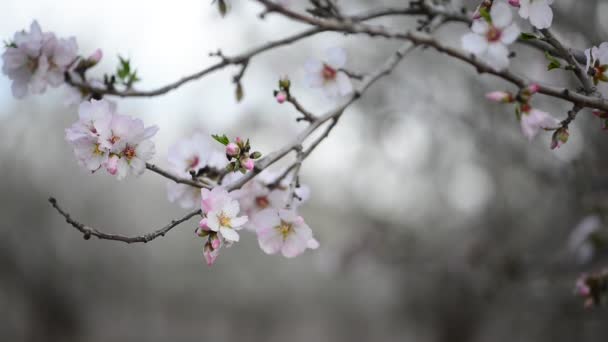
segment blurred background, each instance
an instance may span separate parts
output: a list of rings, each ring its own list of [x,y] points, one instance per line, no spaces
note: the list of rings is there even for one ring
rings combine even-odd
[[[584,110],[570,127],[570,141],[558,151],[549,150],[550,132],[529,143],[523,138],[511,106],[488,103],[483,95],[490,90],[516,90],[509,85],[490,76],[478,77],[472,68],[428,50],[418,50],[407,57],[395,72],[372,87],[358,103],[350,108],[330,136],[303,165],[301,180],[312,188],[312,198],[301,210],[322,246],[293,260],[263,254],[253,234],[245,234],[238,245],[223,252],[214,267],[207,267],[202,257],[202,241],[194,236],[195,219],[150,243],[131,245],[93,239],[86,241],[50,207],[46,199],[53,195],[77,220],[108,232],[138,235],[159,228],[186,211],[167,201],[166,180],[150,173],[120,182],[102,172],[92,175],[77,165],[70,146],[64,140],[64,130],[77,119],[77,109],[64,106],[67,89],[61,88],[18,101],[11,96],[9,79],[0,76],[0,340],[7,341],[466,341],[596,341],[607,337],[606,310],[584,310],[582,300],[572,294],[577,275],[608,265],[599,240],[580,236],[593,221],[594,231],[603,233],[608,185],[607,138],[599,120]],[[101,47],[105,57],[89,76],[115,72],[118,54],[130,58],[141,76],[140,89],[151,89],[201,69],[215,61],[208,53],[220,49],[228,56],[305,28],[274,15],[258,20],[261,8],[252,1],[234,1],[229,15],[223,20],[210,0],[134,1],[3,0],[0,5],[0,37],[8,39],[37,19],[45,31],[54,31],[59,37],[76,36],[83,56]],[[145,99],[117,99],[119,112],[142,118],[147,125],[159,125],[154,163],[166,167],[167,148],[176,141],[197,131],[250,137],[256,148],[267,153],[281,146],[305,126],[295,122],[296,112],[288,105],[279,106],[271,95],[279,76],[289,74],[298,100],[314,111],[330,110],[337,103],[304,86],[302,66],[307,57],[322,57],[324,49],[340,45],[349,51],[348,69],[360,72],[373,71],[399,43],[326,33],[254,58],[243,80],[245,99],[237,105],[231,78],[238,69],[226,69],[160,97]],[[554,5],[554,30],[568,45],[582,50],[608,39],[606,0],[559,0]],[[516,46],[512,68],[534,79],[575,87],[572,77],[563,71],[544,72],[547,62],[540,52]],[[398,0],[341,0],[345,13],[354,13],[370,8],[405,4]],[[564,119],[570,104],[536,95],[533,104]],[[451,23],[436,33],[440,40],[456,47],[467,27]],[[374,21],[397,28],[415,27],[415,19],[393,18]],[[473,9],[476,1],[453,1]],[[305,1],[294,1],[296,8],[304,8]]]

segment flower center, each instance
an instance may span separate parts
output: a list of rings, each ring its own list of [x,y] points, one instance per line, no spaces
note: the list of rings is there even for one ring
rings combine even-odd
[[[185,171],[193,170],[197,167],[200,162],[200,160],[198,156],[194,156],[194,157],[188,160],[188,169]]]
[[[218,220],[220,224],[220,226],[229,228],[233,228],[231,226],[231,218],[226,215],[222,212],[218,217]]]
[[[100,143],[99,145],[98,143],[94,145],[94,147],[93,154],[98,155],[102,155],[105,153],[98,147],[100,147]]]
[[[255,200],[256,204],[258,207],[263,209],[268,207],[269,205],[270,204],[268,199],[267,196],[258,196],[260,197],[256,197]]]
[[[490,27],[487,33],[487,40],[490,42],[496,42],[496,41],[500,40],[502,34],[501,30],[500,30],[493,26],[490,26]]]
[[[293,228],[291,223],[287,223],[287,222],[281,220],[281,221],[280,225],[275,227],[280,233],[282,236],[284,241],[293,231]]]
[[[34,73],[37,69],[38,67],[38,59],[36,58],[29,58],[27,63],[26,66],[30,72]]]
[[[327,81],[331,81],[335,79],[336,77],[337,71],[333,68],[324,63],[322,72],[324,80]]]
[[[123,151],[123,155],[127,158],[125,159],[129,160],[136,156],[135,148],[131,146],[127,145],[127,146]]]
[[[520,108],[521,112],[526,113],[527,113],[531,110],[531,106],[527,104],[522,104]]]

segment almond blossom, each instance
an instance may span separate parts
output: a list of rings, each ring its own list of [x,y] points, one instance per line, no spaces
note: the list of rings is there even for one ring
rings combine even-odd
[[[315,249],[319,247],[319,243],[313,236],[312,230],[294,210],[269,208],[262,211],[255,217],[255,221],[256,231],[260,247],[266,254],[275,254],[279,252],[287,258],[291,258],[301,254],[307,249]]]
[[[593,47],[585,50],[586,61],[586,69],[588,73],[593,77],[594,84],[597,85],[600,81],[604,82],[608,82],[608,42],[604,42],[597,47]]]
[[[465,34],[462,38],[462,48],[480,58],[486,62],[492,67],[497,70],[503,70],[507,68],[509,64],[509,50],[506,48],[517,39],[521,31],[516,24],[512,22],[512,14],[509,6],[504,3],[497,3],[492,8],[490,12],[491,21],[489,22],[482,18],[474,21],[472,25],[472,32]]]
[[[545,29],[550,27],[552,23],[553,17],[553,12],[551,6],[553,4],[553,0],[519,0],[519,15],[525,19],[529,19],[532,25],[538,29]]]
[[[205,168],[211,168],[218,171],[224,169],[227,163],[226,156],[218,150],[212,147],[210,139],[205,135],[201,133],[195,133],[193,136],[179,141],[170,147],[168,153],[168,160],[170,167],[170,171],[180,177],[186,178],[191,177],[191,172],[196,174]],[[186,209],[195,207],[200,204],[201,198],[201,192],[199,188],[194,187],[184,184],[179,184],[171,181],[167,183],[168,198],[170,202],[177,202],[181,207]]]
[[[200,222],[199,227],[204,230],[208,230],[219,233],[220,237],[229,243],[238,242],[240,238],[238,232],[248,220],[248,216],[238,216],[240,209],[239,203],[230,196],[226,190],[220,187],[216,187],[212,190],[204,189],[201,190],[201,208],[205,218]]]
[[[142,120],[122,115],[114,115],[111,125],[112,135],[106,142],[110,149],[113,163],[108,165],[107,170],[111,175],[116,175],[118,180],[124,179],[129,173],[137,176],[142,175],[146,168],[146,162],[152,158],[155,152],[155,147],[153,142],[148,140],[158,132],[158,126],[145,127]]]
[[[302,185],[294,190],[296,196],[291,202],[289,196],[289,184],[291,181],[291,177],[286,177],[278,183],[275,181],[281,176],[281,172],[274,172],[266,170],[252,180],[246,183],[242,188],[231,193],[234,198],[238,200],[242,210],[253,220],[256,214],[265,209],[271,208],[280,209],[284,208],[290,204],[294,207],[297,207],[308,200],[310,191],[308,186]],[[246,227],[255,231],[253,222]]]
[[[109,173],[116,176],[119,180],[124,178],[130,173],[136,175],[142,174],[146,167],[146,161],[150,160],[155,152],[154,145],[149,139],[158,132],[158,127],[154,126],[145,128],[141,120],[122,115],[116,113],[116,105],[106,100],[91,100],[81,104],[79,108],[79,120],[66,130],[66,140],[73,145],[74,152],[80,164],[93,172],[104,166]]]
[[[306,81],[309,86],[313,88],[322,88],[327,97],[333,98],[339,96],[345,96],[349,94],[354,90],[350,79],[346,73],[341,70],[346,66],[347,58],[346,51],[341,48],[335,47],[327,50],[325,60],[310,59],[305,63]]]
[[[64,83],[64,74],[77,57],[77,46],[75,38],[57,39],[53,33],[43,32],[36,20],[30,26],[30,32],[22,31],[15,33],[13,41],[7,45],[6,50],[2,55],[3,63],[2,71],[12,82],[11,86],[13,95],[17,98],[22,98],[30,94],[42,94],[48,86],[56,87]]]
[[[521,106],[521,119],[520,123],[523,134],[531,141],[539,133],[541,129],[556,129],[559,125],[560,121],[549,114],[540,110],[533,108],[526,104]]]

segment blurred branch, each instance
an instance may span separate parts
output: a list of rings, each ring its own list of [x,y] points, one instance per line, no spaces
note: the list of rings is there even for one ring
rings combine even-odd
[[[88,240],[92,235],[103,240],[111,240],[124,242],[129,244],[134,243],[146,243],[166,234],[172,229],[182,223],[187,221],[193,217],[201,214],[201,210],[196,210],[188,213],[181,218],[172,221],[165,226],[153,232],[138,236],[134,236],[132,237],[114,234],[110,234],[102,232],[94,228],[85,225],[71,218],[71,216],[59,206],[55,198],[50,197],[49,201],[54,208],[66,219],[66,222],[84,234],[84,239]]]
[[[267,7],[269,11],[280,13],[286,17],[324,29],[327,31],[334,31],[355,34],[363,34],[373,37],[383,37],[389,39],[395,39],[408,41],[416,45],[431,47],[438,51],[467,63],[475,67],[480,74],[485,73],[491,74],[501,78],[521,88],[533,83],[540,85],[539,93],[571,102],[583,108],[588,107],[608,111],[608,101],[601,98],[586,95],[570,91],[569,89],[540,84],[539,82],[527,79],[508,70],[500,71],[495,70],[484,62],[478,60],[474,55],[443,45],[432,37],[426,34],[416,33],[410,31],[404,32],[395,32],[387,30],[385,27],[367,25],[362,23],[344,22],[332,20],[323,20],[301,14],[286,8],[278,6],[269,0],[255,0]]]

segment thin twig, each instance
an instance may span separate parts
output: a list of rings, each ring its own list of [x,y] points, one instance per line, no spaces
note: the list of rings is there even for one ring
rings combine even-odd
[[[187,221],[193,217],[201,214],[201,210],[196,210],[188,213],[181,218],[172,221],[163,227],[153,232],[137,236],[126,236],[115,234],[110,234],[102,232],[96,229],[83,224],[71,218],[71,216],[59,206],[55,198],[50,197],[49,201],[54,208],[65,218],[67,223],[68,223],[83,234],[84,239],[88,240],[92,236],[105,240],[121,241],[129,244],[134,243],[146,243],[164,235],[175,227],[182,223]]]

